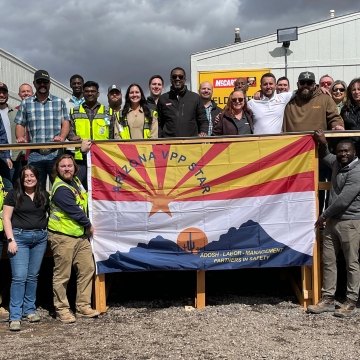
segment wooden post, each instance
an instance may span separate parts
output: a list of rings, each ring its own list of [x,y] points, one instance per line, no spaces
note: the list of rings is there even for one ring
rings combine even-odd
[[[94,279],[93,294],[94,308],[101,313],[107,312],[106,299],[105,278],[105,274],[97,274],[99,275],[95,275]]]
[[[205,271],[203,270],[198,270],[197,273],[196,295],[195,302],[195,306],[197,309],[201,309],[205,308]]]

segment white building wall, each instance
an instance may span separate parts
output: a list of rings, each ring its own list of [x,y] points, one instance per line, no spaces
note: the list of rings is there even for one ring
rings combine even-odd
[[[340,79],[349,83],[351,79],[360,76],[360,12],[333,18],[314,24],[298,27],[298,40],[292,42],[288,51],[288,77],[293,90],[296,86],[297,78],[300,72],[308,70],[314,72],[318,82],[320,76],[328,73],[335,79]],[[277,43],[277,33],[259,38],[197,53],[191,55],[191,87],[195,92],[198,87],[198,72],[205,71],[270,68],[277,78],[285,75],[285,62],[284,49],[281,44]]]
[[[18,104],[20,100],[18,96],[18,92],[19,86],[23,83],[28,83],[33,86],[33,82],[34,72],[38,70],[15,57],[2,49],[0,49],[0,82],[4,83],[8,86],[9,92],[9,103],[12,107]],[[55,95],[64,98],[70,96],[72,92],[71,89],[52,78],[51,79],[51,85],[50,92]],[[46,71],[46,66],[44,66]]]

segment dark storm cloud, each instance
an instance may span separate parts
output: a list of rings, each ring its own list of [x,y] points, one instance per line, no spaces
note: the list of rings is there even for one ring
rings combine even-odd
[[[328,18],[329,9],[335,9],[338,16],[352,11],[358,11],[357,1],[334,1],[330,0],[306,1],[269,1],[209,0],[205,1],[185,0],[166,1],[162,0],[66,0],[59,2],[48,0],[38,1],[14,1],[0,0],[2,15],[2,48],[37,68],[47,69],[53,77],[67,85],[69,77],[75,73],[80,73],[87,79],[91,79],[99,82],[103,91],[110,84],[119,83],[125,92],[128,83],[139,82],[147,93],[147,80],[153,74],[162,74],[168,86],[169,70],[176,66],[183,66],[189,74],[190,54],[211,48],[223,46],[233,42],[234,36],[234,27],[240,26],[243,40],[276,32],[277,27],[300,26]]]

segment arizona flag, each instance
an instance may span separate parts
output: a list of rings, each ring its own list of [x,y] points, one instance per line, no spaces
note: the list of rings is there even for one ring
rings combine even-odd
[[[301,136],[293,135],[268,138],[248,138],[244,141],[228,139],[224,142],[182,143],[174,141],[170,144],[155,142],[114,142],[94,144],[91,150],[90,214],[95,230],[92,244],[98,273],[153,270],[213,270],[247,267],[270,267],[311,265],[314,238],[314,223],[316,218],[314,169],[315,163],[314,141],[310,135]]]

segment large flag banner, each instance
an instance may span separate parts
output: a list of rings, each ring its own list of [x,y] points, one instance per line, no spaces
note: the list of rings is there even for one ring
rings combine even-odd
[[[94,144],[91,149],[90,214],[95,231],[92,243],[98,274],[123,271],[172,270],[212,270],[261,267],[299,266],[312,264],[312,254],[315,237],[314,224],[316,217],[315,186],[314,170],[315,164],[315,145],[311,135],[246,138],[245,142],[228,138],[225,142],[183,143],[175,140],[168,144],[153,142],[114,142]]]

